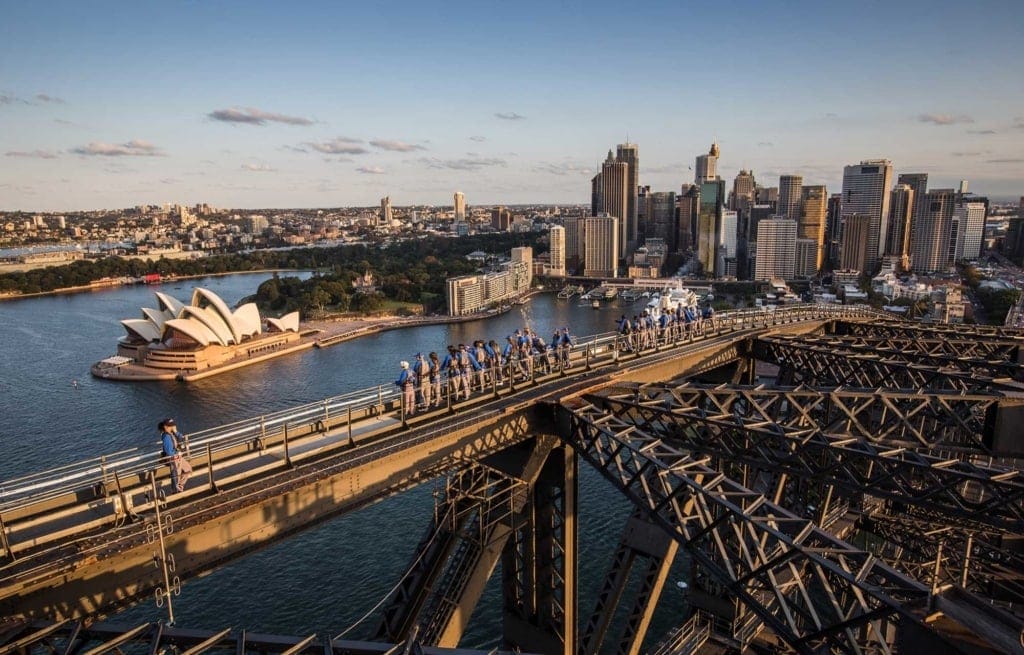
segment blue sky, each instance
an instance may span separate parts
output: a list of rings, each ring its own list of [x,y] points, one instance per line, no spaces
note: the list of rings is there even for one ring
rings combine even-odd
[[[928,172],[935,188],[968,179],[974,192],[1009,197],[1024,193],[1024,2],[768,2],[697,3],[413,2],[198,3],[3,2],[0,52],[0,209],[70,210],[174,202],[236,207],[323,207],[372,204],[389,194],[394,204],[450,204],[453,190],[463,190],[469,203],[588,203],[590,178],[609,149],[628,138],[639,145],[641,183],[666,192],[692,178],[692,160],[715,140],[721,145],[720,174],[730,180],[741,167],[752,168],[760,184],[775,185],[780,173],[796,173],[838,192],[843,165],[870,158],[892,158],[897,172]]]

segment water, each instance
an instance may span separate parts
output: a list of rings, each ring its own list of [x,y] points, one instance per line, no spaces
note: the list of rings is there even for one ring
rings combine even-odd
[[[542,294],[502,315],[471,323],[419,327],[386,332],[322,349],[294,354],[186,385],[175,382],[121,383],[91,378],[88,367],[115,352],[120,319],[141,316],[140,307],[156,307],[153,291],[163,291],[187,302],[195,285],[214,290],[230,305],[255,291],[267,274],[240,274],[145,287],[122,287],[74,295],[46,297],[0,303],[0,481],[125,448],[156,448],[156,421],[173,416],[184,431],[195,431],[378,384],[390,385],[399,372],[398,361],[411,360],[417,352],[442,351],[446,345],[493,339],[500,343],[517,328],[529,326],[548,341],[554,329],[567,325],[575,336],[611,331],[619,314],[639,312],[644,301],[604,303],[600,309]],[[338,635],[375,606],[399,580],[432,516],[434,486],[428,484],[329,522],[243,558],[200,579],[187,581],[174,609],[180,626],[215,629],[231,626],[259,632]],[[579,514],[581,615],[587,615],[629,511],[629,502],[585,464],[581,464]],[[483,648],[496,646],[500,637],[500,571],[495,571],[462,646]],[[157,620],[166,615],[149,600],[123,611],[119,619],[134,623]],[[376,616],[348,633],[347,638],[369,638],[376,625]],[[663,602],[661,629],[674,625],[670,604]],[[665,595],[680,595],[671,577]]]

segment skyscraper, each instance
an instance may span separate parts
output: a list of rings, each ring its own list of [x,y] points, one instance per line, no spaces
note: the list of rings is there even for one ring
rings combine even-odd
[[[675,212],[676,196],[674,192],[652,192],[645,197],[647,201],[645,238],[662,239],[670,248],[674,248],[675,233]]]
[[[715,269],[718,263],[718,246],[721,236],[725,184],[723,180],[717,179],[706,181],[700,185],[699,207],[697,221],[697,255],[705,276],[716,277],[720,272]]]
[[[984,232],[984,227],[987,214],[987,208],[984,202],[969,200],[958,205],[954,212],[960,219],[960,230],[955,260],[974,259],[980,256]]]
[[[930,272],[944,270],[948,264],[953,212],[956,204],[957,192],[953,189],[936,189],[926,193],[921,214],[915,218],[911,240],[912,256],[912,267],[915,272]]]
[[[699,186],[684,183],[681,187],[681,193],[677,196],[676,219],[676,237],[674,243],[674,247],[677,252],[685,252],[695,246],[696,240],[696,228],[699,200]]]
[[[390,226],[393,219],[393,212],[389,196],[381,199],[380,204],[381,209],[378,218],[378,226]]]
[[[622,217],[626,227],[625,234],[630,244],[636,245],[638,237],[638,214],[639,210],[637,197],[638,183],[638,146],[627,141],[626,144],[617,144],[616,161],[626,164],[627,170],[627,192],[626,216]]]
[[[801,192],[797,238],[814,241],[814,271],[809,271],[805,268],[799,274],[810,277],[823,268],[825,253],[825,234],[828,199],[827,188],[823,185],[802,186]]]
[[[491,212],[491,225],[493,229],[500,231],[508,231],[511,224],[511,212],[503,206],[495,207]]]
[[[754,204],[754,195],[756,183],[752,172],[747,170],[743,169],[737,175],[734,179],[732,194],[732,202],[730,208],[734,210],[743,211]]]
[[[890,191],[892,184],[892,163],[888,160],[867,160],[844,168],[841,211],[844,218],[853,215],[868,216],[871,220],[868,234],[867,257],[862,273],[873,273],[876,269],[886,241],[889,213]]]
[[[606,216],[588,217],[582,220],[584,224],[583,233],[583,275],[590,277],[618,277],[618,264],[620,247],[618,241],[621,231],[619,217]]]
[[[909,231],[909,252],[913,251],[914,226],[917,217],[923,214],[925,207],[928,179],[928,173],[903,173],[898,176],[897,181],[898,185],[908,185],[913,191],[913,202],[910,214]]]
[[[778,202],[776,212],[779,216],[797,221],[800,219],[800,204],[802,184],[802,176],[796,175],[781,175],[779,183],[779,191]]]
[[[713,143],[708,154],[697,156],[695,167],[695,183],[698,187],[704,182],[717,179],[717,162],[720,152],[719,147],[717,143]]]
[[[852,214],[842,217],[842,238],[840,258],[840,268],[846,270],[855,270],[864,273],[871,253],[870,234],[874,218],[868,215]]]
[[[465,221],[466,217],[466,212],[465,197],[463,193],[457,190],[454,194],[454,220],[458,222]]]
[[[777,217],[771,219],[760,221],[757,227],[755,269],[754,280],[770,280],[774,278],[791,279],[795,276],[797,225],[795,220]]]
[[[550,260],[550,275],[557,277],[564,277],[566,274],[566,229],[562,226],[552,226],[549,232]]]
[[[607,158],[603,164],[599,176],[598,191],[599,197],[598,214],[604,213],[620,219],[618,226],[621,232],[616,242],[619,258],[625,258],[628,239],[626,231],[626,217],[629,211],[628,206],[628,200],[635,191],[635,186],[631,190],[628,183],[629,168],[626,162],[617,161],[609,150]]]
[[[891,193],[889,228],[884,254],[902,257],[909,257],[909,252],[911,233],[911,217],[915,201],[915,190],[908,184],[897,184]]]

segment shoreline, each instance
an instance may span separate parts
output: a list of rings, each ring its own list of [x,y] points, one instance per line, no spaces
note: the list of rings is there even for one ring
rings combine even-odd
[[[164,278],[159,282],[151,284],[143,283],[137,283],[127,284],[123,283],[96,285],[86,285],[74,287],[66,287],[49,291],[30,293],[0,294],[0,302],[50,296],[67,295],[133,286],[143,286],[154,287],[186,280],[234,275],[294,272],[299,273],[307,269],[288,269],[273,268],[269,269],[262,269],[239,271],[231,271],[190,275],[181,275]]]

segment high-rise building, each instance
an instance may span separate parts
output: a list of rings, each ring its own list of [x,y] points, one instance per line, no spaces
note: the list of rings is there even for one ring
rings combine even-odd
[[[454,194],[454,221],[466,221],[466,210],[465,197],[464,193],[460,191],[456,191]]]
[[[637,189],[636,197],[637,201],[637,243],[639,244],[644,242],[647,236],[648,205],[651,192],[650,185],[640,185]]]
[[[743,169],[735,176],[732,192],[732,200],[730,208],[739,211],[743,211],[754,204],[754,196],[756,184],[753,173],[750,171]]]
[[[638,152],[638,146],[627,141],[626,144],[617,144],[616,161],[627,165],[627,189],[626,216],[622,217],[625,223],[625,235],[629,243],[635,247],[638,240],[638,216],[639,208],[637,196],[638,186],[638,169],[639,165]]]
[[[735,210],[722,210],[721,229],[719,235],[716,269],[716,275],[720,276],[737,277],[737,244],[738,214]]]
[[[524,247],[512,247],[510,254],[510,259],[513,264],[525,264],[525,268],[527,275],[526,287],[532,286],[533,262],[533,252],[531,247],[526,246]]]
[[[719,157],[720,151],[719,147],[717,143],[713,143],[708,154],[697,156],[695,166],[695,183],[698,187],[705,182],[712,180],[718,179],[717,168],[717,162]]]
[[[921,214],[915,218],[911,240],[912,256],[912,267],[915,272],[931,272],[943,270],[947,267],[949,258],[949,246],[952,228],[952,218],[958,193],[953,189],[936,189],[926,193]]]
[[[823,185],[811,185],[802,187],[801,192],[797,238],[812,241],[816,244],[814,259],[813,272],[798,273],[805,276],[812,276],[824,266],[825,251],[826,247],[825,239],[826,219],[828,203],[827,188]]]
[[[767,187],[755,186],[755,204],[770,204],[774,210],[778,203],[779,195],[779,191],[778,187]]]
[[[911,218],[914,205],[914,189],[908,184],[897,184],[892,191],[890,203],[889,229],[885,246],[884,254],[904,258],[909,257],[911,232]]]
[[[511,212],[503,206],[499,206],[491,210],[491,227],[496,230],[501,231],[509,231],[512,221]]]
[[[583,275],[589,277],[617,277],[620,247],[618,241],[621,234],[620,221],[618,217],[604,215],[595,217],[588,217],[583,219]]]
[[[697,223],[697,255],[705,276],[716,277],[721,272],[716,270],[718,262],[718,248],[721,238],[725,183],[720,179],[706,181],[700,185],[700,193]]]
[[[842,194],[831,194],[828,199],[826,223],[826,251],[825,255],[830,267],[838,266],[840,249],[842,224],[841,217],[841,206]]]
[[[812,239],[804,239],[798,237],[796,241],[796,252],[795,273],[796,277],[809,278],[817,274],[819,268],[817,264],[817,257],[820,250],[818,243]]]
[[[892,161],[883,160],[867,160],[844,168],[841,211],[843,217],[854,215],[868,216],[871,220],[868,236],[867,257],[865,268],[861,268],[862,273],[873,273],[879,262],[886,242],[889,213],[890,192],[892,185]]]
[[[801,193],[803,178],[799,175],[780,175],[778,201],[776,210],[776,214],[781,217],[799,221],[800,217],[800,207]]]
[[[925,206],[928,181],[928,173],[901,173],[897,179],[897,185],[907,185],[913,190],[913,202],[910,214],[910,222],[909,226],[910,238],[909,252],[913,252],[914,225],[918,216],[922,215],[925,210]]]
[[[635,192],[635,187],[630,188],[628,179],[629,169],[627,162],[617,161],[609,150],[607,158],[603,164],[599,179],[599,199],[597,215],[604,213],[620,219],[619,226],[620,232],[617,242],[619,258],[625,258],[627,253],[628,235],[626,231],[629,199]]]
[[[954,211],[954,216],[959,219],[959,226],[957,244],[954,261],[965,259],[975,259],[980,256],[983,238],[985,221],[987,216],[987,209],[985,202],[968,201],[957,205]]]
[[[842,234],[840,258],[840,268],[844,270],[855,270],[865,274],[867,269],[871,251],[870,234],[873,221],[872,217],[867,215],[852,214],[842,217]]]
[[[797,220],[778,217],[759,222],[757,230],[754,280],[770,280],[774,278],[791,279],[795,276],[797,230]]]
[[[646,195],[647,207],[645,211],[646,222],[645,239],[660,239],[671,246],[675,236],[676,193],[672,192],[653,192]]]
[[[512,260],[501,265],[499,270],[482,275],[471,275],[447,279],[447,297],[448,311],[451,316],[460,316],[477,312],[485,308],[519,296],[528,291],[532,282],[532,248],[522,248],[518,254],[513,251]]]
[[[549,232],[549,258],[550,276],[563,277],[566,275],[566,228],[562,226],[552,226]]]
[[[694,248],[696,241],[696,224],[699,205],[699,186],[683,183],[681,187],[681,193],[677,196],[676,207],[675,239],[669,245],[676,252],[685,252]]]
[[[390,227],[393,219],[393,212],[389,196],[381,199],[380,202],[380,212],[378,216],[378,226]]]

